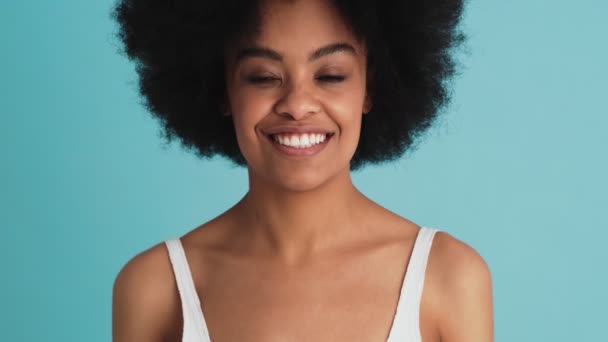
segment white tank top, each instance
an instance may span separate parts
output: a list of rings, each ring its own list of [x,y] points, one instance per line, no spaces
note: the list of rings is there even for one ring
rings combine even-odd
[[[425,275],[426,266],[434,235],[438,229],[422,227],[417,236],[401,287],[399,299],[387,342],[421,342],[421,337],[419,323],[419,311]],[[164,241],[168,250],[180,297],[184,324],[182,342],[211,342],[207,326],[182,244],[179,238],[173,238]]]

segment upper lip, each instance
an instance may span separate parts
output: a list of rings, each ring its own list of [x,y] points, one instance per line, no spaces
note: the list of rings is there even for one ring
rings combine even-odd
[[[263,129],[262,130],[263,133],[270,135],[285,133],[309,133],[324,134],[328,134],[333,133],[332,131],[318,126],[308,125],[293,126],[285,125],[275,126]]]

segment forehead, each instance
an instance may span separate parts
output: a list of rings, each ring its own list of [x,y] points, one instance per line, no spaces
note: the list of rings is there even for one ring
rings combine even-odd
[[[268,47],[286,54],[306,54],[322,46],[339,42],[347,43],[355,47],[357,53],[362,52],[362,47],[349,28],[344,18],[329,0],[265,0],[260,3],[258,27],[255,33],[243,42],[246,45],[254,45]]]

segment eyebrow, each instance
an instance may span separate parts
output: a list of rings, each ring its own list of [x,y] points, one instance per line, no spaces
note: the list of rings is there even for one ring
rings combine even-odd
[[[266,58],[277,61],[282,61],[283,59],[282,55],[276,51],[268,48],[253,46],[247,47],[239,51],[236,56],[235,61],[238,62],[246,58],[255,57],[259,57]],[[356,56],[356,49],[351,45],[347,43],[334,43],[322,47],[316,50],[309,55],[308,60],[310,62],[331,54],[339,52],[345,52]]]

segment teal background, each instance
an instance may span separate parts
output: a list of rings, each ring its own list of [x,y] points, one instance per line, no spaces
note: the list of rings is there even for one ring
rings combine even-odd
[[[469,0],[463,27],[470,37],[465,51],[459,54],[463,72],[455,81],[453,103],[415,151],[399,162],[365,169],[354,176],[362,191],[388,208],[422,225],[438,227],[469,243],[485,257],[493,273],[497,341],[599,341],[605,334],[608,280],[606,265],[608,163],[606,155],[608,54],[608,2],[597,0],[562,1],[536,0]],[[226,209],[246,192],[246,173],[223,160],[201,161],[175,144],[164,146],[155,120],[144,110],[138,97],[134,67],[120,54],[109,12],[113,1],[4,1],[0,6],[0,216],[2,231],[0,299],[0,330],[3,341],[109,341],[111,337],[111,288],[115,275],[128,258],[162,240],[183,234]]]

